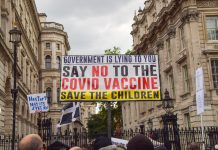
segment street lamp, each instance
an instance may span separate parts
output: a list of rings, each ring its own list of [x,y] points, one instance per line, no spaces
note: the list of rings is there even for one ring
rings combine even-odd
[[[164,99],[162,101],[162,107],[166,112],[166,114],[161,116],[164,124],[163,135],[164,133],[164,144],[167,149],[171,149],[172,145],[171,146],[173,140],[174,144],[175,142],[176,148],[177,150],[181,150],[180,139],[179,135],[179,131],[177,121],[177,115],[174,115],[172,111],[174,108],[174,99],[172,99],[169,95],[169,93],[167,89],[166,89],[164,93]]]
[[[17,47],[18,45],[21,41],[21,31],[19,30],[15,27],[13,29],[9,31],[10,36],[10,40],[9,42],[13,43],[14,47],[14,55],[13,59],[14,63],[13,66],[14,82],[13,89],[11,91],[13,98],[13,119],[12,136],[12,150],[14,150],[15,146],[14,148],[15,142],[15,131],[16,115],[16,100],[18,91],[16,85],[16,73],[17,57]]]
[[[167,113],[168,114],[172,113],[173,108],[174,110],[174,105],[173,100],[175,99],[172,99],[169,95],[169,93],[167,89],[166,89],[164,93],[164,99],[162,101],[162,107]]]
[[[152,131],[153,125],[152,119],[149,118],[147,124],[150,131]]]
[[[139,126],[140,128],[140,134],[144,134],[144,123],[142,121]]]

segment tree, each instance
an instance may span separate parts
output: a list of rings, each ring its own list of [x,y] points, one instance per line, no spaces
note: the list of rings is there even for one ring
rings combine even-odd
[[[118,47],[115,47],[114,45],[113,49],[106,49],[105,51],[105,55],[119,55],[120,54],[120,50],[122,50]]]

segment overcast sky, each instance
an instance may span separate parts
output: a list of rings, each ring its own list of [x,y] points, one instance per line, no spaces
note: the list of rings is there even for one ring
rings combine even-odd
[[[71,54],[104,54],[105,49],[113,48],[115,46],[120,47],[122,51],[120,52],[125,53],[127,49],[132,49],[132,37],[130,34],[132,27],[134,13],[139,7],[143,8],[144,0],[35,0],[37,6],[38,12],[47,14],[47,21],[54,21],[63,24],[66,32],[68,33],[69,41],[71,48]]]

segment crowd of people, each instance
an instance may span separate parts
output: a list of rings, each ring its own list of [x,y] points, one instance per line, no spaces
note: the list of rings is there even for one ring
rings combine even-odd
[[[161,145],[157,147],[155,147],[149,138],[141,134],[139,134],[130,139],[126,147],[122,145],[112,145],[112,143],[110,139],[106,137],[102,136],[96,138],[93,144],[93,149],[96,150],[167,150],[167,148],[163,145]],[[40,136],[36,134],[30,134],[26,136],[19,142],[18,149],[19,150],[46,150],[45,144],[43,144],[43,142]],[[88,148],[86,147],[79,147],[73,144],[71,144],[71,148],[68,150],[88,150]],[[200,150],[200,148],[199,144],[195,143],[191,143],[189,149],[192,150]]]

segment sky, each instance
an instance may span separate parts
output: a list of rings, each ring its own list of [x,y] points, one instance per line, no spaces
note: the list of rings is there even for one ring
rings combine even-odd
[[[104,50],[112,48],[115,46],[121,48],[121,53],[125,53],[128,49],[132,49],[132,37],[130,33],[132,30],[133,19],[135,11],[138,11],[139,7],[143,8],[145,0],[35,0],[38,12],[47,14],[47,21],[56,22],[63,24],[65,32],[67,32],[71,49],[70,54],[75,55],[85,55],[83,54],[91,55],[104,54]]]

